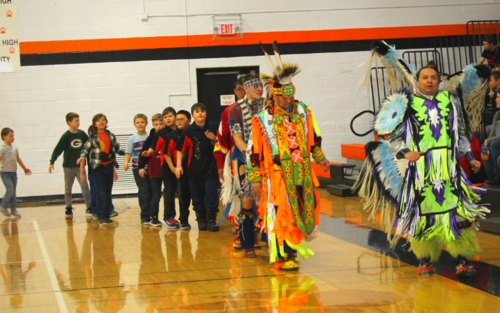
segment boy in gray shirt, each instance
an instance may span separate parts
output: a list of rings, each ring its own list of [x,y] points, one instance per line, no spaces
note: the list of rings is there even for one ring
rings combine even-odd
[[[17,163],[19,163],[27,176],[32,174],[31,170],[26,167],[19,156],[18,148],[12,144],[14,140],[14,133],[12,129],[8,128],[4,128],[1,132],[1,137],[4,142],[0,147],[0,175],[6,189],[6,192],[1,202],[0,213],[6,216],[11,216],[11,214],[16,217],[21,217],[20,213],[17,210],[17,200],[16,196],[17,178]],[[10,214],[7,209],[7,204],[10,203],[11,211]]]

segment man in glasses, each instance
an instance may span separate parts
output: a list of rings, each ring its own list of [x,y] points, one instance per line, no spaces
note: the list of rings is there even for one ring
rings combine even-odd
[[[214,155],[217,161],[218,172],[221,180],[223,179],[223,171],[225,160],[226,155],[229,150],[234,146],[234,142],[232,138],[228,121],[228,110],[238,102],[235,102],[226,108],[221,115],[221,120],[218,131],[217,135],[219,143],[216,147],[214,151]],[[234,84],[234,92],[237,98],[237,101],[241,100],[245,97],[245,91],[243,87],[243,79],[245,75],[240,75]]]
[[[246,158],[247,144],[251,135],[251,129],[252,117],[262,110],[263,106],[263,85],[258,74],[249,74],[244,76],[242,80],[245,97],[237,102],[228,109],[228,123],[233,144],[222,148],[223,143],[220,137],[215,153],[223,149],[232,151],[227,155],[223,168],[219,169],[219,174],[223,182],[223,201],[225,208],[222,217],[229,216],[238,226],[238,235],[232,244],[236,249],[245,249],[245,257],[250,258],[256,257],[255,250],[255,225],[258,220],[255,207],[255,200],[252,194],[250,186],[247,181]],[[227,169],[224,176],[224,167]]]
[[[237,98],[237,101],[242,100],[245,96],[245,91],[243,87],[243,79],[245,75],[243,75],[239,77],[235,83],[235,85],[234,92]]]

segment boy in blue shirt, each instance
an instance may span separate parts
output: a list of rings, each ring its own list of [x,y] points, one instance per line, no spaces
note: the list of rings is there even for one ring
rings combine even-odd
[[[134,118],[134,125],[138,132],[130,137],[125,152],[125,161],[124,170],[126,171],[130,168],[129,163],[132,159],[132,169],[135,181],[138,188],[138,198],[141,211],[141,224],[146,225],[151,225],[151,202],[152,190],[151,181],[147,173],[143,176],[140,175],[138,166],[141,153],[144,144],[149,134],[146,132],[147,118],[145,114],[137,114]]]

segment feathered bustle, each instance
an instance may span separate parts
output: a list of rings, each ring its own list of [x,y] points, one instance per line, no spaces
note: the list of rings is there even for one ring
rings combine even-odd
[[[380,56],[384,56],[385,55],[389,52],[390,48],[390,47],[385,41],[381,40],[377,40],[373,42],[371,46],[371,50],[375,50]]]
[[[476,72],[479,78],[484,79],[489,79],[491,74],[491,70],[489,66],[483,65],[475,65]]]
[[[352,71],[357,70],[358,68],[366,66],[366,71],[364,76],[358,87],[363,86],[367,88],[370,84],[371,71],[374,67],[378,73],[380,69],[379,63],[382,63],[383,67],[387,70],[386,75],[390,83],[391,89],[394,92],[402,86],[406,87],[410,89],[414,89],[416,80],[416,68],[400,57],[394,46],[388,45],[384,40],[378,40],[372,43],[372,49],[369,58],[362,64],[353,69]],[[377,79],[381,79],[384,75],[377,75]],[[381,82],[381,84],[385,84],[385,82]]]
[[[374,128],[377,133],[378,134],[383,136],[392,133],[403,121],[407,107],[411,106],[412,100],[412,91],[406,88],[402,88],[397,92],[389,96],[382,102],[380,110],[376,114],[374,122]]]

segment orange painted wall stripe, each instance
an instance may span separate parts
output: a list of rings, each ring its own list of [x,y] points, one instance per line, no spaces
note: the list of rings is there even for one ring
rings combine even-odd
[[[270,43],[274,40],[285,43],[331,41],[365,40],[386,39],[411,38],[445,36],[466,35],[466,29],[465,24],[454,24],[452,25],[442,25],[420,26],[367,28],[301,31],[245,33],[243,39],[219,40],[213,40],[213,35],[164,36],[160,37],[121,38],[99,39],[89,39],[73,40],[20,42],[20,54],[58,53],[77,52],[113,51],[125,50],[171,48],[249,45],[256,44],[260,41],[264,43]]]

